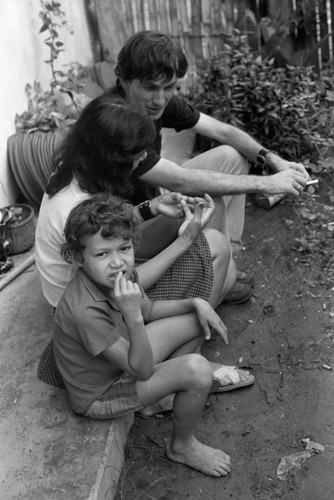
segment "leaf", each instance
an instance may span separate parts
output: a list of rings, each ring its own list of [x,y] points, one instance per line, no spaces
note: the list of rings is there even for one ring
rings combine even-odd
[[[39,33],[45,32],[48,28],[50,26],[47,24],[43,24],[39,31]]]

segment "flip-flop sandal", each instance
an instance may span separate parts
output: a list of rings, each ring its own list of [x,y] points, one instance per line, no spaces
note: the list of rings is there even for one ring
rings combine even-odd
[[[253,275],[245,271],[241,270],[237,270],[236,276],[236,280],[242,283],[246,284],[253,285],[255,280]]]
[[[222,365],[221,367],[216,370],[213,374],[214,378],[212,387],[209,393],[216,393],[225,392],[248,386],[253,384],[256,378],[247,371],[242,370],[242,372],[247,374],[248,376],[246,380],[241,380],[238,370],[240,370],[237,366],[226,366]],[[228,384],[222,386],[222,382],[226,381],[226,377]]]

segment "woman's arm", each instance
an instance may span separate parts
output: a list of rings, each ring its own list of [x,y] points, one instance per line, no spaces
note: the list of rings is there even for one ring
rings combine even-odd
[[[183,198],[180,203],[182,216],[186,218],[179,230],[178,238],[165,249],[157,255],[146,262],[137,267],[139,281],[144,290],[151,288],[167,271],[174,262],[190,248],[194,241],[208,222],[215,206],[213,200],[206,194],[204,199],[200,198],[196,199],[192,198],[190,202],[195,204],[195,211],[193,215],[185,202],[186,197],[181,197]]]

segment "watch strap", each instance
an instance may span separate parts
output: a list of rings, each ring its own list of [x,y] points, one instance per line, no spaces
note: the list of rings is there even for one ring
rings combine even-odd
[[[265,158],[267,154],[271,152],[270,150],[263,148],[261,148],[257,156],[256,163],[264,167],[265,166],[266,166]]]
[[[150,200],[146,200],[138,205],[138,209],[141,216],[145,221],[148,220],[152,219],[154,216],[152,213],[151,208],[151,202]]]

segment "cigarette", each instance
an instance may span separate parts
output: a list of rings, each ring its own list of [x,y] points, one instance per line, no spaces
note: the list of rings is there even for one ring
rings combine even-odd
[[[313,179],[315,180],[311,180],[306,183],[306,187],[307,186],[315,184],[318,184],[319,182],[319,180],[317,179]]]

